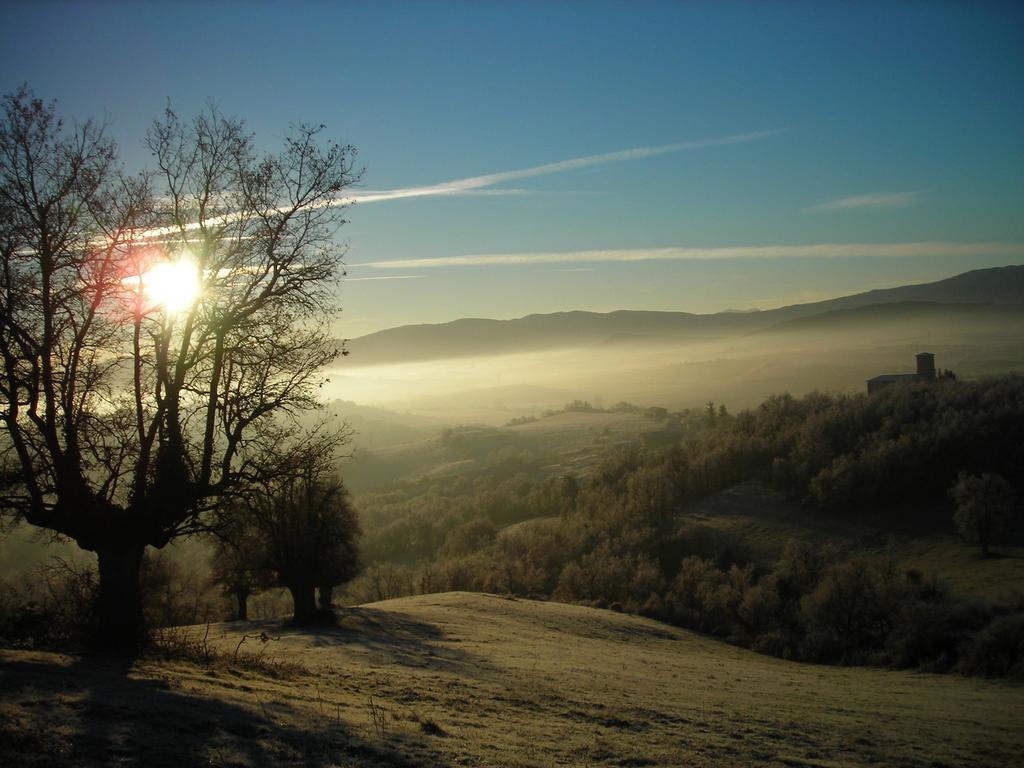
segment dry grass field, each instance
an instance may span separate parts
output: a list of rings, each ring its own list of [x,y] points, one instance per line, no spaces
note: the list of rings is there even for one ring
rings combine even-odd
[[[383,766],[388,765],[567,766],[1012,766],[1024,751],[1024,687],[1012,683],[871,669],[824,667],[772,659],[641,618],[596,609],[475,594],[451,593],[402,599],[345,610],[338,628],[301,632],[270,622],[210,626],[206,642],[222,652],[213,662],[149,659],[129,665],[26,650],[0,652],[0,764],[15,766]],[[264,643],[249,636],[232,659],[241,637],[262,632],[277,639]],[[191,628],[198,643],[207,628]]]

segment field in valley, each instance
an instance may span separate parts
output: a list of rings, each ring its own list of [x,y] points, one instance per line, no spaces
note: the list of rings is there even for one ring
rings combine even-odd
[[[508,766],[1010,766],[1024,750],[1024,687],[1014,683],[873,669],[827,667],[776,660],[645,619],[597,609],[476,594],[450,593],[393,600],[345,610],[337,628],[299,632],[272,622],[213,625],[206,641],[223,652],[212,664],[151,659],[128,665],[27,650],[0,650],[0,764],[23,766],[175,765],[250,766],[295,765],[326,766],[423,765]],[[251,636],[262,632],[276,639],[264,643]],[[262,651],[261,664],[242,660]],[[238,659],[230,658],[246,633]],[[192,628],[198,642],[207,628]]]

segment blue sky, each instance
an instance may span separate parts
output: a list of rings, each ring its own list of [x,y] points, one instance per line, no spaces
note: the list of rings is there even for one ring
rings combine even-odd
[[[244,117],[261,142],[271,148],[293,120],[324,122],[332,135],[357,146],[366,172],[361,192],[427,186],[640,148],[684,146],[584,162],[442,194],[358,203],[345,230],[351,279],[342,290],[346,337],[404,323],[441,321],[464,316],[510,317],[566,309],[662,309],[700,312],[781,305],[1024,260],[1024,5],[1007,3],[407,3],[44,3],[0,5],[0,85],[5,93],[25,82],[71,117],[105,116],[129,164],[145,163],[140,136],[169,99],[185,115],[214,99],[225,112]]]

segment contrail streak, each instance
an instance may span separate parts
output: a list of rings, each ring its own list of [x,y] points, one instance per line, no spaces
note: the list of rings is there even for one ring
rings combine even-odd
[[[564,160],[532,167],[452,180],[436,184],[367,192],[340,197],[324,203],[324,207],[344,206],[356,203],[362,204],[423,197],[467,194],[505,182],[564,172],[594,166],[658,156],[665,154],[708,147],[742,144],[781,133],[781,128],[654,146],[634,148]],[[138,234],[139,239],[156,238],[199,229],[200,223],[190,223],[182,227],[165,227],[149,230]],[[216,218],[210,223],[225,224],[237,220],[241,213],[229,213]],[[490,194],[522,194],[521,190],[492,190]]]
[[[407,269],[470,266],[661,261],[700,261],[744,259],[817,258],[837,258],[861,256],[894,258],[930,256],[975,256],[990,255],[1007,256],[1024,255],[1024,243],[980,242],[979,243],[936,242],[881,243],[833,243],[794,245],[771,245],[701,248],[675,247],[643,249],[622,249],[490,254],[481,254],[366,262],[349,266],[379,269]]]
[[[460,179],[432,185],[383,191],[350,196],[344,200],[360,203],[438,195],[456,194],[492,186],[501,183],[629,160],[641,159],[676,152],[708,147],[746,143],[777,134],[782,130],[765,130],[755,132],[655,146],[634,148],[564,160],[523,169],[513,170]]]
[[[888,193],[877,193],[853,196],[830,201],[802,209],[802,212],[807,213],[869,208],[898,208],[910,206],[917,202],[923,194],[919,191],[909,191],[911,192]]]

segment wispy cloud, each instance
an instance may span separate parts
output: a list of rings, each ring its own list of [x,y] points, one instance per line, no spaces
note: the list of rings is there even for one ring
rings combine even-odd
[[[435,187],[413,187],[405,189],[365,191],[355,195],[349,196],[334,204],[365,203],[378,202],[413,197],[430,196],[425,193],[421,194],[420,190],[432,189]],[[455,196],[519,196],[533,194],[531,190],[520,188],[467,188],[429,193],[434,195]],[[416,190],[417,194],[405,194]],[[435,185],[439,188],[443,185]]]
[[[653,146],[640,147],[564,160],[532,167],[458,179],[437,184],[376,191],[367,191],[334,199],[325,203],[325,207],[342,206],[358,203],[362,204],[423,197],[475,194],[494,195],[524,194],[525,190],[505,189],[487,190],[497,184],[613,163],[646,158],[672,153],[709,147],[743,144],[782,133],[781,128]],[[180,234],[181,230],[175,226],[149,230],[138,234],[137,238],[155,238]],[[228,223],[237,219],[240,214],[230,213],[219,218],[219,222]],[[198,229],[199,224],[191,223],[182,228],[186,231]]]
[[[907,207],[916,203],[921,198],[922,193],[918,191],[910,191],[894,193],[874,193],[847,197],[825,202],[802,209],[803,213],[810,213],[869,208],[896,208]]]
[[[506,171],[455,180],[432,185],[359,194],[346,198],[344,202],[356,202],[363,203],[425,196],[457,194],[506,182],[565,172],[600,165],[652,157],[670,153],[716,146],[730,145],[746,143],[781,133],[780,129],[773,129],[662,145],[634,148],[564,160],[523,169]]]
[[[347,277],[346,282],[364,281],[397,280],[422,279],[424,275],[387,275],[383,276],[353,277]]]
[[[481,254],[368,262],[350,265],[378,269],[407,269],[470,266],[662,261],[699,261],[745,259],[835,258],[864,256],[894,258],[940,256],[1024,256],[1024,243],[979,242],[971,243],[934,241],[899,243],[831,243],[796,245],[774,245],[698,248],[676,247],[640,249],[627,249]]]
[[[419,186],[408,186],[397,189],[384,189],[349,195],[326,202],[323,207],[347,206],[353,204],[382,203],[393,200],[459,195],[522,195],[528,192],[524,189],[486,189],[497,184],[595,166],[653,157],[711,146],[723,146],[731,144],[741,144],[781,133],[779,129],[691,140],[653,146],[637,146],[627,150],[564,160],[512,171],[503,171]],[[137,234],[136,239],[156,239],[180,234],[182,230],[191,231],[200,227],[199,223],[189,223],[182,227],[170,226],[147,230]],[[222,223],[238,220],[241,213],[228,213],[216,219]]]
[[[482,189],[467,190],[457,193],[452,193],[457,195],[478,196],[517,196],[534,194],[531,190],[520,188],[510,188],[490,189],[484,188]]]

